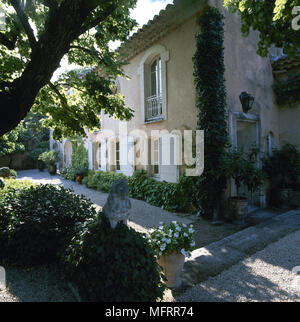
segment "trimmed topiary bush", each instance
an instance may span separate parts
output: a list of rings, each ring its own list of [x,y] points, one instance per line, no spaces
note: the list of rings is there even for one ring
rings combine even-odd
[[[69,242],[76,232],[77,225],[83,222],[90,218],[95,218],[97,213],[91,202],[75,194],[70,190],[65,189],[61,186],[47,185],[40,185],[27,188],[15,189],[11,188],[0,195],[0,233],[2,242],[0,250],[0,258],[15,264],[33,266],[55,262],[58,258],[57,253]]]
[[[70,244],[62,258],[62,262],[66,275],[72,283],[78,287],[79,293],[84,301],[112,301],[116,302],[129,301],[155,301],[163,296],[165,285],[162,280],[163,276],[157,263],[154,252],[150,245],[148,240],[145,235],[141,234],[121,223],[113,230],[105,216],[101,215],[98,220],[91,223],[82,228],[81,233],[73,238]]]
[[[11,173],[10,174],[10,169],[7,167],[1,167],[0,170],[0,177],[5,178],[9,178]]]

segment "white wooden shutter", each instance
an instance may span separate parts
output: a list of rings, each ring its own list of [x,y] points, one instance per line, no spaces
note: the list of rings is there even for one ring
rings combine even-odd
[[[120,168],[122,173],[128,176],[132,176],[134,169],[134,141],[133,137],[129,136],[124,136],[120,138]]]
[[[160,180],[170,182],[177,182],[179,177],[178,156],[179,139],[177,136],[168,134],[169,135],[163,135],[160,139]],[[173,153],[176,152],[176,154]]]
[[[99,168],[103,171],[106,171],[106,162],[107,162],[106,158],[107,144],[105,139],[101,141],[101,149],[100,154],[101,160],[100,164],[101,162],[101,168]]]
[[[91,169],[92,171],[93,167],[93,143],[94,142],[90,141],[88,143],[88,155],[89,169]]]

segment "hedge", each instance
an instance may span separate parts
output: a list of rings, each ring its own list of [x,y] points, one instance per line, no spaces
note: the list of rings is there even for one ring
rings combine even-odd
[[[195,209],[196,202],[193,192],[195,188],[196,181],[194,177],[189,177],[181,176],[178,183],[171,183],[163,181],[157,181],[153,178],[148,176],[145,170],[136,170],[130,178],[121,173],[111,172],[96,171],[89,170],[88,175],[83,180],[83,182],[87,187],[101,191],[109,192],[114,182],[114,181],[125,178],[128,179],[130,196],[133,198],[145,201],[155,206],[160,207],[168,211],[176,212],[193,213],[197,210]]]

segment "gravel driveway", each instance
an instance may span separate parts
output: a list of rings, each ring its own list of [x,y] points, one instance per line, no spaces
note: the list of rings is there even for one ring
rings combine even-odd
[[[216,277],[210,278],[206,281],[201,283],[190,289],[176,299],[170,297],[166,300],[173,301],[175,300],[180,302],[185,301],[189,302],[193,301],[200,302],[204,301],[239,302],[290,302],[295,301],[300,302],[300,278],[295,285],[299,287],[294,287],[296,274],[292,272],[293,267],[300,266],[300,230],[288,235],[276,242],[269,245],[264,249],[224,271]]]

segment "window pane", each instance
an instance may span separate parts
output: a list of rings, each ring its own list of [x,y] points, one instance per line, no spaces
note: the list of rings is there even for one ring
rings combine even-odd
[[[159,57],[158,62],[158,78],[157,76],[158,81],[157,92],[160,97],[162,93],[162,73],[161,64],[161,60]]]
[[[101,168],[101,144],[100,142],[98,149],[98,168]]]
[[[120,170],[120,144],[118,140],[116,143],[116,169],[119,170]]]
[[[151,96],[156,95],[157,91],[157,61],[155,61],[151,66],[151,85],[150,94]]]

